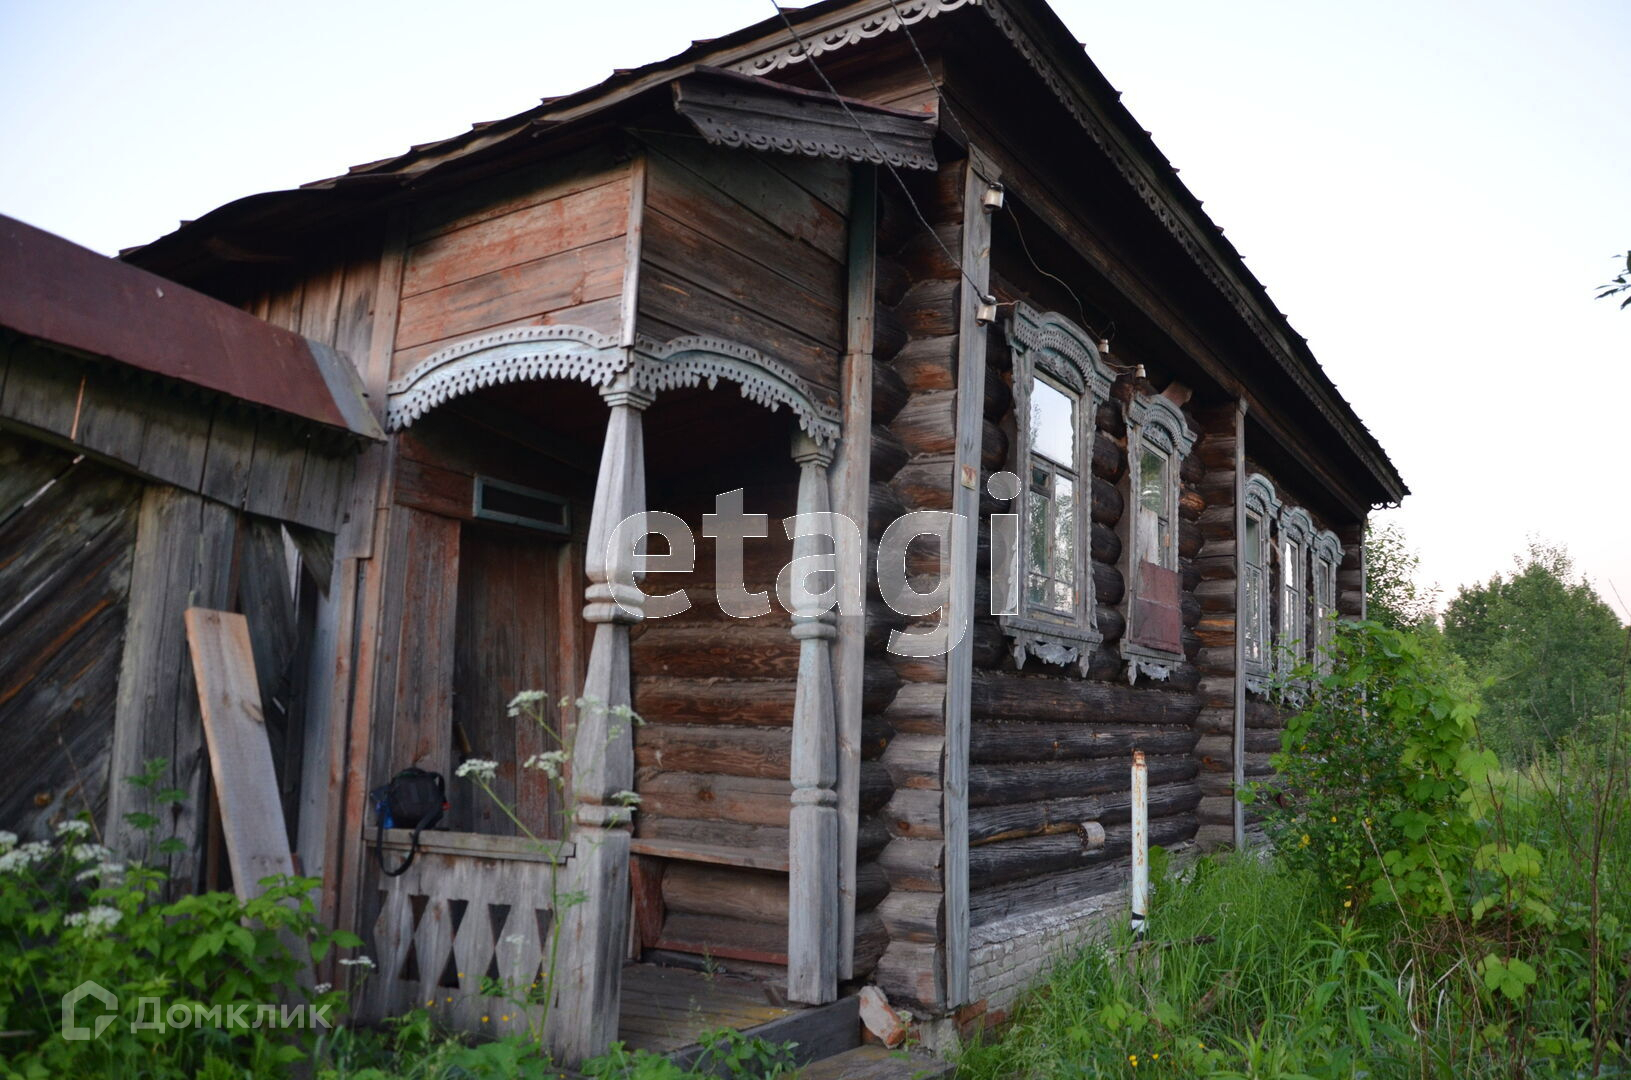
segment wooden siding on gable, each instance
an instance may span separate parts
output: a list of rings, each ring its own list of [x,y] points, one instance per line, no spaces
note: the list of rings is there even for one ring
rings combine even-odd
[[[659,341],[692,334],[713,336],[746,345],[787,366],[835,400],[845,329],[848,168],[840,163],[709,147],[695,140],[652,136],[648,154],[639,287],[638,329]]]
[[[518,170],[415,208],[405,260],[400,308],[391,373],[395,379],[441,348],[474,334],[522,325],[573,324],[616,335],[626,261],[625,244],[633,185],[629,166],[603,152],[573,156],[551,166]]]

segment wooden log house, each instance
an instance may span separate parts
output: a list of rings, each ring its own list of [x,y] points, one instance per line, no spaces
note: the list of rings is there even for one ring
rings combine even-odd
[[[1119,905],[1128,871],[1130,754],[1147,755],[1153,843],[1241,844],[1251,824],[1231,792],[1266,769],[1281,719],[1267,692],[1282,658],[1317,650],[1335,616],[1362,616],[1366,513],[1407,493],[1384,452],[1101,74],[1042,0],[824,0],[341,177],[231,203],[124,257],[131,264],[227,303],[348,359],[387,438],[358,455],[346,514],[287,521],[324,533],[323,588],[299,594],[304,763],[290,779],[294,850],[322,883],[324,916],[364,932],[379,966],[365,997],[374,1016],[432,1001],[445,1022],[493,1031],[482,975],[535,976],[548,932],[550,861],[588,899],[561,912],[564,952],[549,1043],[574,1060],[618,1038],[672,1049],[690,1038],[654,1004],[690,970],[730,971],[741,1024],[825,1016],[854,1040],[854,992],[875,983],[936,1042],[1001,1013],[1046,963]],[[403,851],[402,837],[373,830],[365,793],[409,764],[448,775],[454,807],[407,876],[382,878],[372,847]],[[789,538],[778,519],[830,509],[861,525],[835,539],[844,612],[778,604],[776,582],[788,560],[825,552],[820,537]],[[632,549],[606,546],[618,521],[649,510],[675,516],[695,537],[694,570],[637,573]],[[520,764],[551,744],[504,705],[522,689],[548,690],[551,720],[577,725],[568,806]],[[920,535],[896,559],[917,594],[945,590],[928,615],[901,615],[880,590],[878,554],[903,516],[922,511],[957,514],[940,536]],[[496,783],[532,831],[564,842],[548,857],[453,772],[471,757],[497,761]],[[765,519],[744,538],[718,532],[731,505]],[[716,553],[740,546],[743,580],[715,573]],[[945,619],[950,651],[913,649]],[[58,379],[52,408],[71,407],[73,378]],[[559,708],[581,697],[611,708]]]

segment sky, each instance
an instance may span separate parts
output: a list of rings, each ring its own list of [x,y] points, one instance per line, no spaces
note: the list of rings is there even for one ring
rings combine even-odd
[[[1592,297],[1631,245],[1631,4],[1621,0],[1429,0],[1338,3],[1297,0],[1054,0],[1056,9],[1229,237],[1402,471],[1413,495],[1376,520],[1398,522],[1421,555],[1421,583],[1445,591],[1506,571],[1531,538],[1568,545],[1577,565],[1624,618],[1631,610],[1631,515],[1625,441],[1631,394],[1631,311]],[[0,0],[0,210],[108,254],[152,239],[232,198],[318,179],[526,107],[770,15],[770,0],[602,0],[594,4],[509,0],[282,0],[274,6],[191,0]]]

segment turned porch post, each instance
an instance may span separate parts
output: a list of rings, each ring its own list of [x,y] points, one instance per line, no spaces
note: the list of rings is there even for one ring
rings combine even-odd
[[[652,398],[628,385],[626,375],[601,392],[610,409],[585,555],[588,581],[584,619],[595,627],[583,691],[584,703],[577,711],[572,766],[574,882],[583,899],[559,913],[563,926],[564,964],[555,1007],[560,1019],[553,1042],[556,1054],[572,1064],[605,1051],[616,1037],[620,1003],[620,973],[627,946],[629,911],[630,810],[616,796],[633,788],[629,627],[641,619],[643,597],[639,590],[613,582],[628,579],[636,564],[632,550],[608,551],[608,542],[620,520],[645,511],[642,414]]]
[[[839,910],[836,716],[832,673],[831,644],[836,635],[833,614],[819,612],[807,592],[797,590],[792,632],[800,647],[792,736],[790,835],[789,839],[790,897],[788,936],[788,995],[797,1002],[820,1004],[837,1000]],[[800,515],[826,513],[830,509],[827,469],[834,455],[801,432],[794,436],[793,457],[800,467],[797,510]],[[793,553],[795,561],[829,552],[831,540],[819,532],[795,537]]]

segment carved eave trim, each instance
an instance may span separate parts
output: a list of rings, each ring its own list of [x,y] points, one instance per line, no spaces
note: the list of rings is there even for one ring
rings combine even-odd
[[[641,336],[632,349],[622,347],[614,337],[583,327],[562,325],[522,327],[468,338],[440,350],[388,385],[387,429],[401,432],[438,405],[489,386],[526,381],[569,378],[604,389],[625,374],[631,389],[651,395],[682,386],[715,385],[721,377],[740,386],[742,396],[773,411],[785,406],[793,411],[802,429],[821,446],[835,446],[841,432],[841,415],[804,380],[785,365],[738,343],[707,337],[684,337],[661,343]]]
[[[743,345],[716,338],[687,336],[660,343],[645,337],[638,338],[634,351],[638,361],[633,372],[637,385],[654,393],[682,386],[696,386],[705,382],[712,389],[720,378],[739,384],[742,396],[774,411],[784,405],[793,411],[801,427],[818,445],[830,447],[837,444],[841,429],[841,415],[837,409],[820,402],[812,386],[785,365]]]
[[[839,49],[892,32],[967,6],[977,6],[987,0],[895,0],[886,11],[871,12],[839,25],[821,30],[802,32],[803,44],[793,43],[762,53],[732,65],[732,70],[748,75],[763,76]]]
[[[711,145],[933,171],[939,166],[933,151],[934,118],[926,114],[911,114],[792,87],[782,87],[718,68],[673,83],[675,107]]]
[[[517,382],[567,378],[603,388],[630,365],[630,355],[613,337],[580,326],[560,325],[523,327],[467,338],[436,352],[388,385],[387,430],[401,432],[438,405],[489,386]]]

